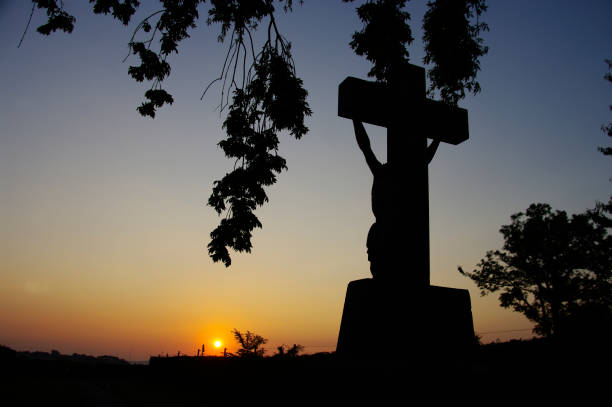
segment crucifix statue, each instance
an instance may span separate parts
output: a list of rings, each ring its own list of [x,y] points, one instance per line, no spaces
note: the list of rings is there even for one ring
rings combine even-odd
[[[346,78],[339,86],[338,116],[353,120],[357,142],[374,177],[372,192],[372,207],[376,220],[368,232],[367,244],[370,267],[374,280],[396,283],[404,282],[416,287],[428,287],[430,283],[429,241],[428,165],[434,156],[440,141],[456,145],[468,139],[467,110],[426,98],[425,70],[420,67],[409,64],[401,78],[390,84],[366,81],[351,77]],[[362,122],[387,127],[387,162],[383,165],[373,153]],[[433,140],[428,147],[427,138]]]

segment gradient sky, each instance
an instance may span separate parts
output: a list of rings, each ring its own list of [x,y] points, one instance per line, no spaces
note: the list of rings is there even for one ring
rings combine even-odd
[[[292,43],[297,70],[310,94],[309,134],[299,142],[283,135],[280,150],[290,168],[268,192],[271,202],[256,212],[265,227],[254,232],[252,255],[234,255],[230,270],[209,260],[205,246],[219,218],[206,203],[213,182],[232,167],[216,144],[223,136],[218,110],[219,87],[213,87],[202,102],[198,99],[204,87],[218,75],[226,47],[216,41],[218,27],[200,26],[171,59],[172,73],[165,86],[176,98],[173,106],[161,110],[153,121],[135,112],[147,87],[129,78],[126,71],[135,58],[122,63],[133,26],[126,28],[108,16],[94,16],[85,1],[65,1],[66,8],[77,17],[75,32],[44,37],[34,31],[45,19],[38,11],[20,49],[16,48],[32,8],[27,1],[0,1],[0,329],[0,343],[21,350],[58,350],[63,353],[111,354],[137,361],[159,353],[192,353],[204,343],[209,350],[218,337],[233,351],[230,329],[251,330],[269,339],[267,350],[284,344],[302,343],[310,353],[335,349],[347,282],[370,276],[365,247],[366,234],[373,219],[370,209],[371,175],[355,142],[351,122],[336,116],[337,86],[347,75],[365,78],[370,65],[347,46],[353,32],[362,27],[352,6],[337,0],[307,0],[292,14],[278,16],[279,28]],[[487,340],[529,337],[532,324],[519,314],[500,308],[495,294],[482,298],[474,284],[457,273],[457,264],[471,270],[488,249],[501,248],[500,226],[532,202],[545,202],[571,213],[582,212],[611,195],[612,160],[597,152],[597,146],[611,143],[599,127],[611,121],[612,87],[602,78],[607,69],[604,58],[612,58],[612,1],[511,1],[491,0],[485,19],[492,30],[483,36],[491,51],[482,61],[479,78],[483,91],[459,104],[469,110],[470,140],[458,146],[442,145],[430,168],[431,284],[470,289],[475,329]],[[425,1],[409,1],[415,43],[409,48],[412,63],[422,65],[421,24]],[[378,156],[386,156],[384,128],[367,127]],[[370,350],[392,349],[398,344],[390,332],[380,332],[381,340]]]

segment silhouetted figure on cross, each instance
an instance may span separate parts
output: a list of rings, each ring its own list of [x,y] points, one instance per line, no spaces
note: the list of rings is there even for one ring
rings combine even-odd
[[[393,218],[390,202],[392,198],[392,178],[389,173],[389,167],[387,163],[381,163],[377,158],[372,150],[369,138],[362,122],[353,119],[353,124],[357,143],[364,155],[367,164],[373,176],[373,182],[371,196],[372,210],[376,219],[369,230],[367,238],[367,251],[370,264],[370,271],[375,279],[385,279],[392,271],[390,257],[387,252],[391,246],[387,240],[386,235],[383,231],[387,227],[392,227]],[[440,140],[433,140],[427,148],[426,153],[426,163],[430,163],[436,153]]]
[[[466,110],[426,98],[425,69],[409,64],[391,83],[370,82],[351,77],[346,78],[339,86],[338,112],[340,116],[353,120],[358,143],[374,176],[372,207],[377,221],[369,232],[368,247],[372,273],[375,279],[425,289],[430,285],[428,165],[440,142],[456,145],[468,139],[469,131]],[[368,137],[361,123],[367,123],[387,128],[387,162],[382,165],[371,151]],[[428,146],[428,139],[434,140]]]

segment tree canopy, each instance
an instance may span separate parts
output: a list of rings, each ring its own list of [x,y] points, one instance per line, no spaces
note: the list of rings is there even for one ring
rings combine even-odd
[[[534,332],[547,337],[575,334],[578,326],[586,335],[588,330],[608,329],[612,319],[612,237],[607,233],[612,224],[612,197],[607,204],[599,204],[593,209],[569,217],[565,211],[553,211],[549,204],[531,204],[525,212],[512,215],[510,224],[502,226],[500,230],[504,238],[503,250],[489,250],[473,272],[465,272],[459,266],[459,272],[473,280],[481,290],[481,296],[500,291],[499,300],[502,306],[524,314],[530,320],[536,323]]]
[[[278,154],[279,133],[287,132],[298,140],[309,131],[303,122],[312,112],[307,101],[308,94],[293,62],[291,44],[281,33],[275,18],[278,9],[288,12],[293,10],[294,0],[159,0],[159,9],[142,19],[136,26],[129,42],[130,54],[138,58],[140,64],[129,66],[128,73],[135,81],[149,83],[142,104],[136,108],[141,115],[154,118],[160,108],[174,102],[173,96],[161,85],[171,73],[169,58],[196,27],[202,7],[207,7],[206,24],[220,26],[218,41],[227,43],[227,52],[218,77],[210,83],[221,82],[220,111],[227,113],[223,126],[226,135],[219,145],[227,157],[234,161],[233,169],[214,184],[208,203],[222,217],[218,226],[212,231],[208,250],[212,260],[231,265],[230,249],[240,252],[251,252],[252,229],[263,226],[253,211],[268,201],[265,188],[275,183],[278,174],[287,168],[285,159]],[[480,19],[487,7],[484,0],[434,0],[426,2],[428,10],[423,21],[425,52],[424,62],[429,65],[430,93],[437,94],[446,103],[455,104],[464,97],[466,91],[476,93],[481,89],[475,77],[480,67],[479,59],[488,52],[479,34],[489,28]],[[364,25],[362,30],[354,33],[350,45],[357,54],[365,57],[374,64],[368,75],[381,82],[393,82],[393,78],[400,76],[409,59],[407,47],[413,40],[409,22],[410,14],[404,10],[406,0],[363,0],[356,10]],[[36,8],[46,10],[48,21],[36,29],[45,36],[56,31],[72,32],[77,19],[64,9],[62,0],[32,0],[32,14]],[[94,14],[109,14],[124,25],[128,25],[140,6],[139,0],[90,0]],[[262,45],[256,45],[252,34],[262,24],[268,32]],[[355,0],[342,0],[349,4]]]

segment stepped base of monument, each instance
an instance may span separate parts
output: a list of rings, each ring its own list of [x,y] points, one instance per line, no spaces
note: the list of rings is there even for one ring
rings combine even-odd
[[[376,281],[372,279],[363,279],[350,282],[347,289],[337,346],[337,354],[343,357],[356,358],[394,359],[400,357],[413,358],[430,357],[425,355],[460,355],[470,350],[475,342],[470,297],[468,290],[433,286],[418,289],[406,287],[400,283],[388,283]]]

